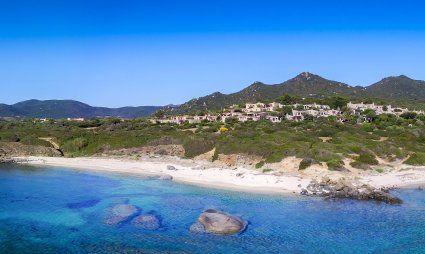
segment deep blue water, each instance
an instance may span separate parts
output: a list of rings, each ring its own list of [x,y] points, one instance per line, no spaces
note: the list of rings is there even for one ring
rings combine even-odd
[[[404,200],[404,204],[395,206],[378,203],[347,200],[325,201],[317,198],[262,195],[223,191],[178,184],[171,181],[151,180],[146,178],[82,172],[57,168],[44,169],[20,166],[0,166],[0,253],[425,253],[425,192],[418,190],[398,190],[393,193]],[[239,235],[229,236],[196,235],[188,232],[189,228],[203,210],[209,208],[216,208],[240,216],[249,222],[246,231]],[[108,207],[124,201],[137,206],[145,212],[154,213],[161,217],[163,227],[156,231],[148,231],[134,228],[129,222],[118,226],[105,225],[102,220]]]

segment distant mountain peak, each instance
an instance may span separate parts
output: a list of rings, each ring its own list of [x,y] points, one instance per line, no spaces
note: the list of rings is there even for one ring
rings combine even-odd
[[[321,79],[319,80],[323,80],[325,79],[320,76],[315,74],[314,74],[310,72],[303,72],[299,74],[293,79],[298,80],[309,81],[316,80]]]

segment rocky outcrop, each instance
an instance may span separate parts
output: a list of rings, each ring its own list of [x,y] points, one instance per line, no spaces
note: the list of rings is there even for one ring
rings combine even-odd
[[[58,150],[55,149],[51,147],[38,146],[34,145],[26,145],[16,142],[0,142],[0,158],[5,158],[25,156],[39,156],[54,157],[58,157],[62,156],[62,153]]]
[[[156,215],[150,214],[146,214],[144,215],[140,215],[136,217],[132,220],[132,225],[136,227],[137,228],[145,229],[146,230],[157,230],[161,225],[160,220]]]
[[[245,230],[247,223],[240,218],[214,209],[208,209],[201,214],[198,219],[197,222],[190,227],[190,231],[194,233],[208,233],[220,235],[230,235],[239,233]]]
[[[226,167],[235,168],[239,166],[240,166],[251,168],[249,167],[254,168],[255,164],[256,164],[261,161],[262,158],[260,156],[243,154],[219,154],[216,160],[214,160],[213,164],[219,167]]]
[[[166,168],[167,170],[174,171],[179,170],[177,168],[171,165],[167,165]]]
[[[105,224],[112,225],[116,225],[124,222],[129,220],[135,216],[139,211],[139,209],[133,205],[127,204],[118,204],[108,209],[107,214],[104,220]]]
[[[351,182],[344,179],[340,179],[336,181],[332,180],[328,177],[324,177],[320,182],[314,180],[304,189],[302,189],[301,194],[311,196],[317,196],[329,198],[347,198],[361,200],[373,200],[383,202],[390,204],[401,204],[402,200],[397,197],[393,196],[389,194],[387,189],[377,189],[365,184]]]

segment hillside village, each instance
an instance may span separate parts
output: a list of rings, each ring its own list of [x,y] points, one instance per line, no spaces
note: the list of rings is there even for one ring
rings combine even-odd
[[[360,103],[347,103],[345,108],[332,109],[329,105],[324,105],[315,103],[311,104],[301,104],[297,103],[289,105],[282,104],[277,102],[265,103],[257,102],[259,103],[246,103],[244,107],[237,105],[231,106],[220,113],[214,114],[209,113],[200,115],[181,115],[159,118],[152,118],[151,122],[180,124],[189,123],[199,123],[203,121],[213,122],[220,121],[224,123],[229,119],[235,119],[241,122],[252,121],[269,120],[270,122],[277,123],[283,120],[296,121],[302,121],[308,118],[331,117],[335,117],[337,121],[345,122],[347,115],[357,116],[360,121],[370,121],[369,116],[371,111],[374,115],[388,114],[398,116],[407,113],[411,113],[419,115],[423,115],[425,111],[410,110],[406,108],[396,107],[389,105],[378,105],[374,103],[367,104],[362,102]]]

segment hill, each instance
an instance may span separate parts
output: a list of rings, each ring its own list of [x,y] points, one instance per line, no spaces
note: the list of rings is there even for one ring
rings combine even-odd
[[[368,93],[377,97],[383,98],[396,99],[421,100],[425,100],[425,81],[415,80],[403,75],[399,76],[393,77],[387,77],[376,83],[371,85],[367,89]]]
[[[154,106],[124,107],[118,108],[94,107],[81,102],[70,100],[47,100],[43,101],[39,100],[29,100],[21,102],[12,105],[0,104],[0,117],[24,117],[47,118],[53,118],[57,119],[62,118],[74,118],[81,117],[85,118],[100,117],[113,117],[132,118],[149,116],[154,112],[160,109],[162,107]]]
[[[226,95],[218,92],[202,97],[191,100],[173,109],[173,114],[191,113],[206,110],[219,110],[224,107],[227,107],[234,104],[251,103],[261,101],[271,101],[285,94],[296,96],[314,98],[324,98],[332,96],[343,96],[348,98],[357,99],[373,98],[397,100],[425,100],[425,82],[411,79],[405,76],[393,77],[386,78],[379,82],[367,87],[351,86],[341,82],[326,79],[317,75],[307,72],[303,72],[295,77],[284,82],[277,84],[268,85],[261,82],[256,82],[238,92]]]

